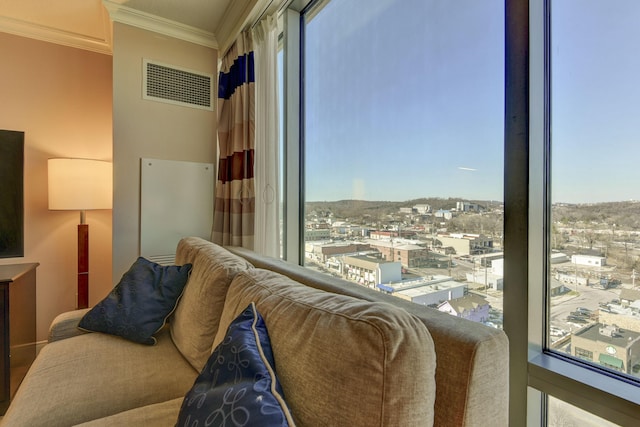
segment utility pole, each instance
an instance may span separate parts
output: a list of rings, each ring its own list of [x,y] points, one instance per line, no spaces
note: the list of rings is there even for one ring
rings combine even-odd
[[[488,297],[488,287],[487,272],[488,268],[487,267],[487,262],[485,258],[485,267],[484,265],[485,271],[485,292]]]

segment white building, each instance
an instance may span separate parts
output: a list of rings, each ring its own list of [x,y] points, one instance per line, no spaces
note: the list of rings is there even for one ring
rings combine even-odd
[[[431,206],[427,204],[416,204],[418,205],[414,205],[413,208],[418,214],[422,214],[423,215],[428,213],[431,212]]]
[[[569,257],[565,254],[560,252],[552,252],[550,258],[551,263],[553,264],[567,262],[569,261]]]
[[[490,272],[491,268],[482,268],[478,270],[471,273],[466,273],[466,281],[473,283],[483,285],[494,290],[503,290],[503,286],[504,280],[502,274],[497,274]]]
[[[401,262],[389,262],[383,259],[365,255],[363,256],[344,256],[344,272],[349,279],[357,282],[362,285],[369,287],[374,287],[378,284],[386,282],[398,281],[402,279]]]
[[[455,316],[464,318],[472,321],[484,323],[489,320],[489,312],[491,307],[487,300],[478,295],[468,294],[462,297],[443,302],[438,306],[438,310]]]
[[[447,235],[439,234],[436,239],[440,242],[442,247],[451,247],[456,255],[477,255],[492,252],[493,250],[493,240],[492,238],[477,234],[465,234],[453,233]]]
[[[434,216],[437,218],[442,218],[448,220],[449,220],[453,218],[453,214],[450,212],[452,211],[440,209],[434,213]]]
[[[587,255],[571,255],[571,264],[590,266],[595,267],[602,267],[606,265],[606,257]]]
[[[452,277],[441,275],[426,277],[398,282],[393,282],[378,284],[378,288],[382,291],[418,304],[425,305],[437,305],[446,301],[464,296],[466,289],[466,284],[454,281]]]
[[[466,202],[456,202],[456,210],[460,212],[479,212],[484,209],[480,205],[476,203]]]

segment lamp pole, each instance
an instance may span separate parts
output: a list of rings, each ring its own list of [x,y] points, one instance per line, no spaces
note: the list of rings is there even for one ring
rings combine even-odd
[[[88,294],[89,272],[89,230],[85,218],[85,210],[80,210],[80,224],[78,224],[78,260],[77,264],[78,269],[77,286],[77,309],[88,308]]]

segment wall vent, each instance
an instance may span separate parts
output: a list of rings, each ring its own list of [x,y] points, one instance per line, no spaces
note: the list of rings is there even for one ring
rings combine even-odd
[[[213,75],[150,61],[145,59],[143,63],[143,99],[174,104],[213,111],[212,95],[213,91]]]

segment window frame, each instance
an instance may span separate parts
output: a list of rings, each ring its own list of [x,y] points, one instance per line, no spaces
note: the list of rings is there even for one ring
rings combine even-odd
[[[528,72],[528,86],[525,94],[524,87],[519,88],[520,94],[509,91],[515,87],[507,85],[507,97],[528,97],[528,134],[527,163],[520,159],[522,170],[528,171],[528,184],[516,190],[528,194],[528,217],[524,218],[524,212],[519,212],[522,217],[511,220],[526,220],[528,225],[527,237],[528,259],[518,258],[513,261],[517,265],[526,265],[528,272],[527,289],[528,303],[523,300],[514,301],[510,309],[516,310],[520,308],[527,312],[528,327],[517,326],[507,329],[507,317],[505,313],[505,329],[511,341],[521,344],[514,335],[527,332],[528,341],[527,384],[531,388],[528,398],[540,400],[540,410],[546,406],[545,393],[602,418],[621,425],[631,425],[638,422],[640,415],[640,388],[634,383],[600,369],[586,365],[572,357],[545,350],[548,345],[549,306],[547,293],[549,274],[551,207],[550,189],[551,179],[550,169],[551,135],[551,0],[529,3],[529,33],[527,37],[529,57],[528,68],[517,73],[522,80]],[[515,135],[505,132],[505,155],[507,160],[513,147],[524,142]],[[545,420],[547,413],[542,410],[537,416],[530,406],[527,425],[540,425],[538,420]],[[525,37],[525,27],[513,28],[519,25],[507,14],[507,28],[518,32],[521,39]],[[519,65],[516,52],[510,50],[507,54],[507,68]],[[505,117],[512,117],[517,112],[506,108]],[[516,0],[507,0],[507,4],[517,9]],[[521,238],[525,235],[514,235],[511,240]],[[505,265],[507,256],[512,254],[505,250]],[[510,208],[505,201],[505,211]],[[523,369],[519,363],[516,369]],[[526,106],[519,105],[520,111]],[[505,189],[505,199],[509,195]]]
[[[521,286],[504,286],[504,330],[509,338],[510,364],[510,425],[541,426],[547,423],[547,394],[622,426],[636,423],[640,417],[640,390],[637,386],[598,369],[588,367],[559,354],[545,351],[547,340],[548,315],[546,290],[550,210],[551,204],[546,186],[550,183],[549,155],[550,151],[550,66],[549,61],[550,1],[505,0],[505,112],[504,145],[504,243],[505,249],[504,282]],[[284,0],[280,11],[284,24],[284,148],[284,260],[304,266],[304,147],[302,83],[304,60],[304,12],[330,0]]]

